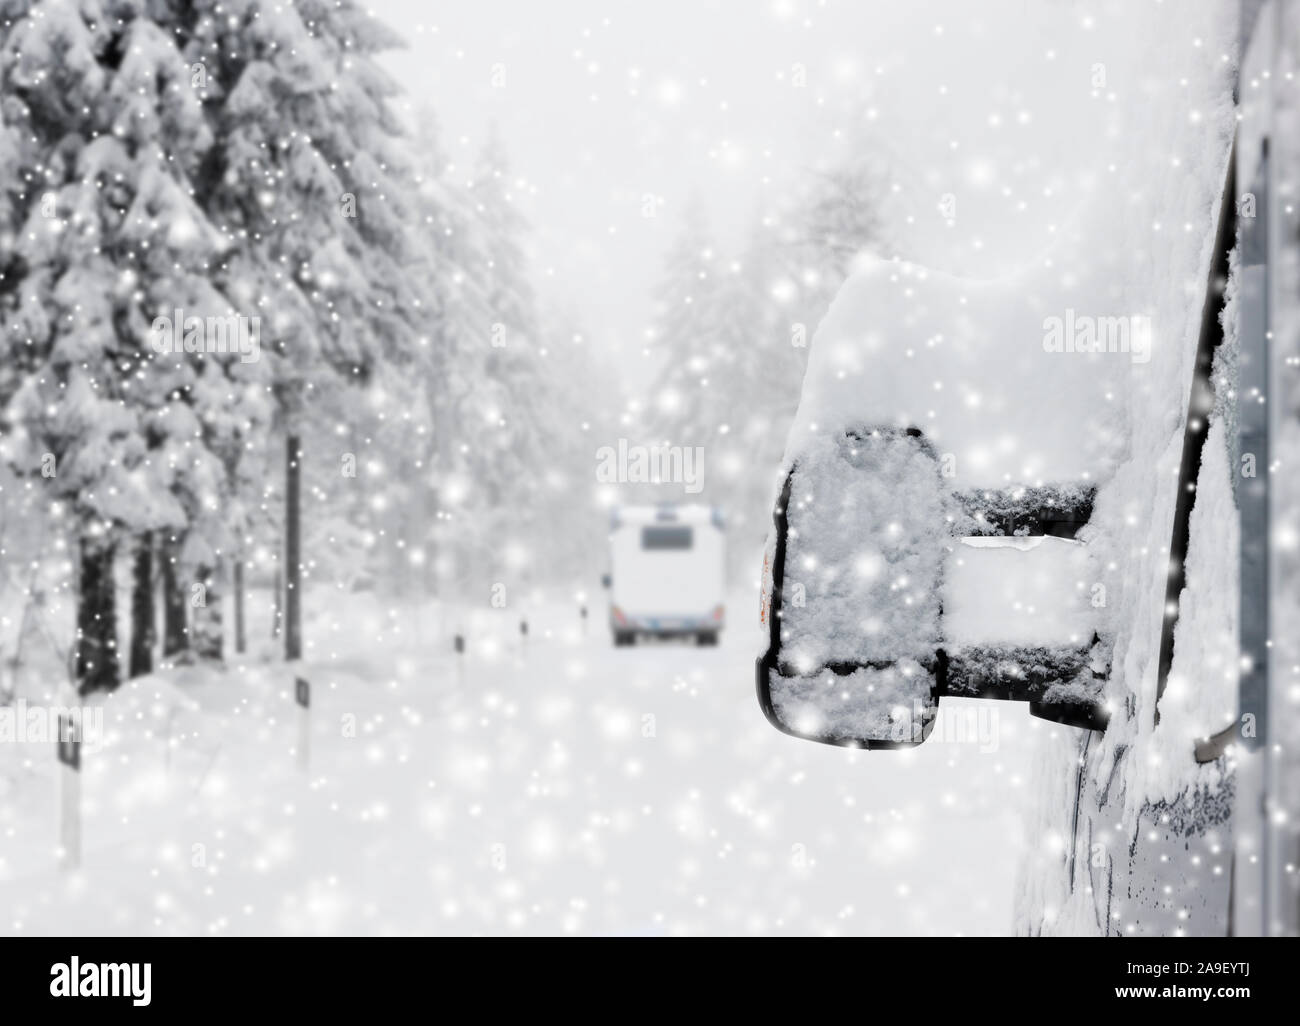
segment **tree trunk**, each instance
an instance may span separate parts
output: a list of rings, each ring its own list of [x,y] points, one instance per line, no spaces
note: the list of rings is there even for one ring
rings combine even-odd
[[[162,574],[164,625],[163,656],[168,660],[186,655],[189,647],[186,598],[180,578],[179,560],[181,549],[180,540],[173,536],[165,541],[162,550]]]
[[[285,582],[285,657],[288,662],[301,659],[302,649],[301,622],[301,552],[300,465],[301,455],[299,439],[295,434],[288,434],[286,441]]]
[[[192,594],[191,603],[193,611],[191,635],[195,654],[200,659],[221,662],[224,658],[224,631],[222,574],[219,560],[212,566],[199,566],[196,570],[196,582],[202,586]]]
[[[281,638],[283,633],[283,576],[281,568],[277,565],[273,577],[272,600],[272,624],[271,633],[272,639],[277,640]]]
[[[153,570],[154,537],[152,532],[145,532],[139,539],[136,550],[133,571],[131,619],[131,642],[129,668],[129,677],[133,679],[153,672],[153,653],[156,640],[156,627]]]
[[[245,597],[244,565],[242,557],[235,559],[232,569],[232,582],[234,614],[235,648],[237,654],[244,654],[246,650]]]
[[[116,689],[121,682],[116,637],[116,612],[114,570],[114,545],[83,537],[80,547],[80,567],[77,609],[76,670],[81,695],[100,690],[109,691]]]

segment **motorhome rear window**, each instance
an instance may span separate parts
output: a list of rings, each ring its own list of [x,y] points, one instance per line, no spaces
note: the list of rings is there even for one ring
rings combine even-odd
[[[649,526],[643,528],[641,548],[646,551],[689,550],[693,545],[693,529],[688,526]]]

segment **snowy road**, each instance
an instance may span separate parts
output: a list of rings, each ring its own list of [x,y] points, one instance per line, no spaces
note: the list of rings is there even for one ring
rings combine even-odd
[[[218,674],[190,669],[136,683],[106,704],[110,741],[85,759],[85,855],[80,873],[56,871],[57,793],[50,745],[0,745],[0,928],[9,933],[525,933],[636,934],[857,933],[1008,933],[1021,834],[1020,807],[1034,735],[1054,727],[1031,720],[1020,705],[944,702],[932,739],[911,753],[853,753],[788,739],[765,724],[753,696],[754,635],[733,625],[717,649],[659,645],[616,650],[596,621],[585,639],[566,606],[533,615],[528,647],[519,644],[516,614],[479,615],[461,680],[439,624],[416,624],[370,610],[316,623],[309,635],[334,637],[337,651],[313,650],[306,670],[314,685],[310,770],[301,772],[293,754],[298,718],[285,668],[253,663]],[[732,604],[733,624],[754,603],[745,595]]]

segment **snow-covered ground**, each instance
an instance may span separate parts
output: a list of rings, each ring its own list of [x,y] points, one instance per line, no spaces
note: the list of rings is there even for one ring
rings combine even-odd
[[[58,769],[51,744],[0,744],[0,930],[7,934],[386,934],[437,933],[713,934],[782,933],[998,934],[1010,932],[1029,754],[1038,735],[1063,728],[1032,720],[1018,704],[944,701],[931,739],[909,752],[852,752],[796,741],[771,729],[756,708],[753,681],[752,594],[740,593],[731,602],[731,626],[717,649],[663,644],[615,650],[596,605],[586,637],[572,604],[557,599],[531,611],[528,646],[520,645],[517,611],[483,612],[469,619],[353,595],[307,623],[311,652],[302,674],[313,682],[310,766],[301,771],[295,752],[299,719],[288,668],[251,659],[222,671],[181,669],[138,680],[104,700],[106,740],[84,758],[84,852],[78,872],[58,869]],[[461,625],[471,640],[462,675],[457,670],[449,635]]]

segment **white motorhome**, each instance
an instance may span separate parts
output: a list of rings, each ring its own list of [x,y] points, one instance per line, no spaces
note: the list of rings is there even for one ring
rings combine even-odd
[[[708,506],[659,506],[615,508],[611,516],[610,547],[611,572],[605,583],[610,591],[610,625],[616,645],[633,645],[638,636],[693,637],[702,645],[715,645],[725,622],[725,527],[721,512]]]

